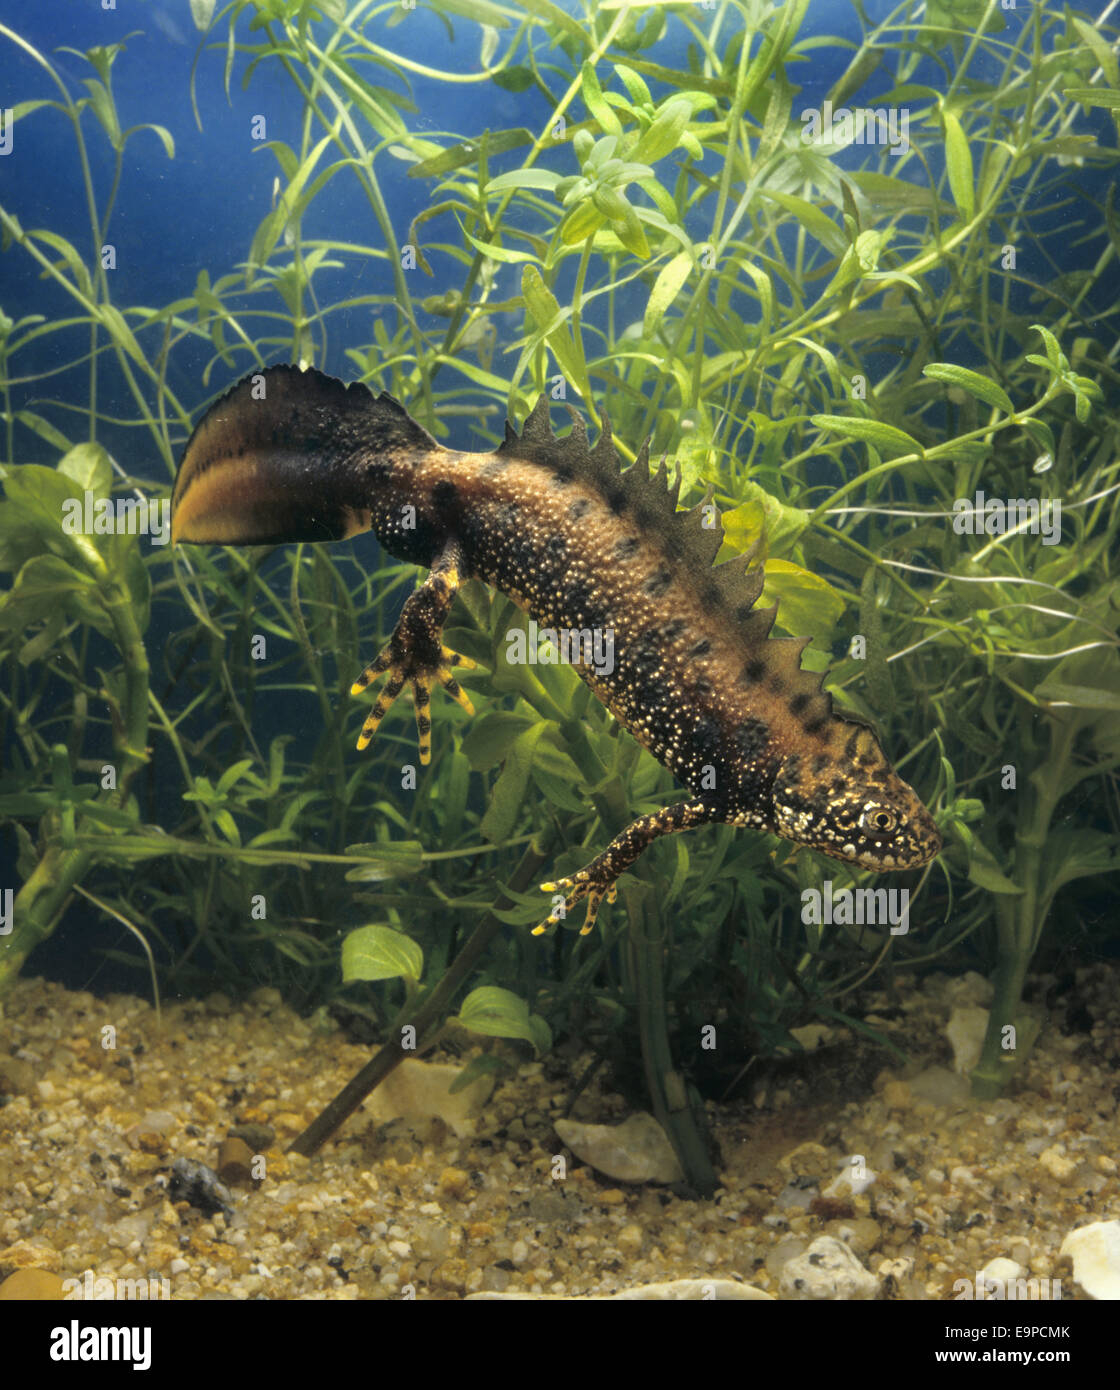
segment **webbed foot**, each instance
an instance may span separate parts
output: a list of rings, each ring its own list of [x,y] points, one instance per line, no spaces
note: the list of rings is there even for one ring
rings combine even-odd
[[[437,682],[470,714],[474,714],[474,706],[449,669],[454,665],[469,669],[477,666],[473,660],[448,648],[441,642],[442,630],[460,582],[457,547],[447,547],[422,585],[408,598],[389,642],[352,684],[351,695],[359,694],[386,672],[389,678],[370,710],[359,735],[357,747],[363,750],[371,741],[385,715],[407,682],[413,691],[421,764],[429,764],[431,757],[431,690]]]

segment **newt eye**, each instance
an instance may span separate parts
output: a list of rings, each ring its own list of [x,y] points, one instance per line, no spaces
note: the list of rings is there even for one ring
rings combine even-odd
[[[891,833],[897,825],[897,819],[894,813],[887,808],[879,806],[873,806],[865,809],[860,821],[861,829],[882,833]]]

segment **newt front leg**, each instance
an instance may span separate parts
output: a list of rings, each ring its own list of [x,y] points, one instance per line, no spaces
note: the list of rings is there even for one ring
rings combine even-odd
[[[472,703],[450,671],[452,664],[472,669],[477,663],[442,645],[442,631],[461,580],[462,549],[454,539],[444,546],[425,581],[409,596],[389,642],[354,682],[350,694],[359,694],[386,671],[389,678],[365,720],[356,747],[364,750],[406,682],[412,684],[421,763],[427,765],[431,758],[431,721],[429,713],[432,684],[437,682],[472,715],[474,711]]]
[[[613,902],[616,896],[616,880],[644,851],[659,836],[684,830],[718,819],[716,808],[698,799],[666,807],[656,813],[640,817],[613,839],[603,852],[570,877],[541,884],[542,891],[568,893],[561,910],[556,908],[546,920],[533,929],[532,935],[540,935],[567,915],[584,896],[588,899],[587,915],[580,935],[591,933],[602,901]]]

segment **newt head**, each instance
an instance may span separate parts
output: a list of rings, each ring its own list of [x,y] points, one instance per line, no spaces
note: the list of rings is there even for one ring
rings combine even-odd
[[[871,730],[855,724],[844,748],[833,752],[800,752],[787,755],[779,766],[772,790],[774,828],[779,835],[829,855],[874,871],[903,870],[924,866],[942,850],[942,838],[932,817],[911,787],[891,767]]]

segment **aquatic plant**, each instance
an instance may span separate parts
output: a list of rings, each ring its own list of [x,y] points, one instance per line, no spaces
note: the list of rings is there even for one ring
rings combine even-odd
[[[413,737],[406,711],[359,760],[351,751],[362,712],[348,683],[383,639],[411,571],[393,564],[370,577],[346,553],[143,550],[136,535],[67,534],[59,523],[67,497],[151,492],[105,445],[128,434],[129,456],[171,470],[201,399],[183,400],[174,364],[192,361],[200,397],[270,360],[314,361],[395,393],[437,437],[484,448],[545,389],[611,421],[628,458],[645,435],[681,462],[685,499],[713,486],[731,554],[762,538],[781,627],[814,638],[804,664],[831,668],[837,702],[881,725],[906,777],[935,798],[948,847],[893,954],[915,964],[991,933],[998,994],[975,1086],[990,1094],[1025,1051],[1003,1046],[1054,895],[1073,878],[1116,867],[1116,531],[1114,309],[1094,293],[1120,248],[1111,194],[1099,205],[1073,179],[1116,163],[1116,150],[1082,128],[1085,111],[1120,108],[1113,36],[1078,13],[1002,13],[997,3],[903,6],[857,44],[803,31],[807,3],[630,6],[443,0],[432,7],[478,70],[439,71],[394,41],[410,10],[334,0],[191,0],[203,36],[196,67],[222,63],[226,83],[282,76],[300,112],[298,141],[256,140],[275,165],[276,197],[235,264],[199,275],[168,305],[117,304],[102,253],[135,141],[173,161],[172,138],[156,124],[122,129],[111,77],[132,55],[122,41],[81,54],[83,95],[49,58],[5,25],[0,40],[35,65],[49,94],[13,108],[16,139],[60,118],[72,128],[89,227],[33,229],[0,202],[4,255],[51,286],[51,313],[0,321],[0,375],[5,423],[0,568],[12,578],[0,608],[6,762],[0,805],[19,843],[14,927],[0,946],[0,989],[83,887],[157,946],[165,987],[268,976],[307,1007],[337,997],[341,928],[367,929],[340,950],[356,985],[344,997],[384,1035],[423,1009],[429,1043],[467,982],[486,990],[481,1029],[548,1046],[548,1028],[577,1032],[625,1077],[637,1068],[697,1187],[713,1185],[688,1087],[733,1085],[745,1053],[791,1046],[790,1025],[839,1013],[841,999],[887,957],[893,936],[880,925],[820,927],[789,910],[805,890],[864,884],[862,874],[725,827],[658,846],[627,880],[601,938],[530,941],[545,834],[562,846],[557,873],[672,789],[666,773],[616,728],[567,667],[508,664],[505,635],[524,620],[505,600],[469,586],[447,639],[481,667],[467,678],[478,717],[436,709],[437,759],[409,790],[399,780]],[[1074,539],[1052,548],[1026,527],[969,543],[952,527],[962,498],[1059,496]],[[437,131],[418,114],[413,88],[518,95],[526,125]],[[907,144],[868,144],[853,168],[854,125],[807,143],[801,107],[821,119],[825,102],[908,111]],[[850,47],[851,64],[820,102],[797,91],[822,43]],[[1092,269],[1074,273],[1050,259],[1056,209],[1075,212]],[[369,208],[369,242],[325,226],[327,199],[344,186]],[[710,1056],[695,1040],[716,1019],[721,1046]]]

